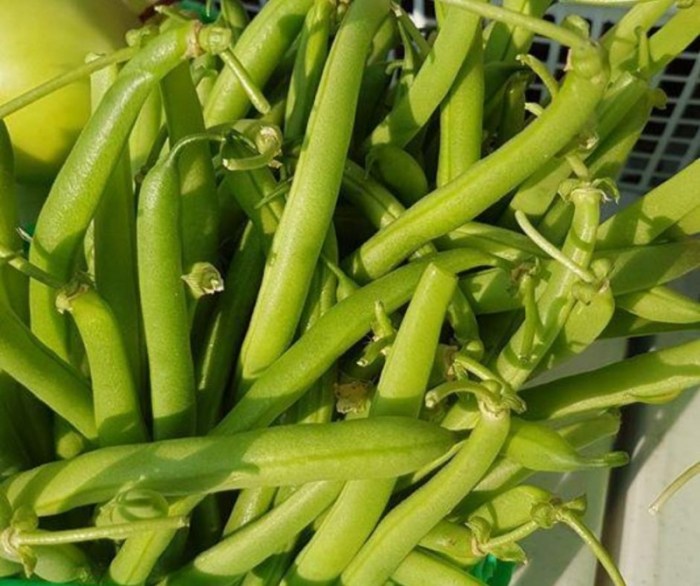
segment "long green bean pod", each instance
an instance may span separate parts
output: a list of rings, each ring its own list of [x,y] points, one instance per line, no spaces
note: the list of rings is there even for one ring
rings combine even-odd
[[[358,96],[365,56],[376,30],[389,10],[389,1],[358,0],[351,5],[336,36],[325,67],[290,192],[279,227],[274,237],[260,291],[242,353],[243,364],[248,368],[241,373],[245,385],[260,375],[286,348],[292,340],[320,251],[330,223],[342,177],[343,162],[347,154]],[[341,86],[344,92],[335,91]]]
[[[53,184],[51,190],[38,218],[30,252],[30,259],[41,268],[63,280],[69,279],[84,234],[99,204],[104,189],[121,154],[139,110],[155,85],[160,79],[196,49],[198,24],[190,23],[164,33],[149,43],[125,66],[84,129]],[[54,304],[54,293],[43,284],[34,282],[30,286],[30,304],[32,327],[42,341],[64,358],[68,357],[65,322],[52,308]]]
[[[139,194],[137,228],[137,244],[139,287],[149,368],[151,401],[153,416],[153,434],[156,439],[190,435],[195,432],[196,402],[194,370],[189,333],[189,320],[186,301],[182,262],[182,242],[180,228],[181,217],[179,176],[176,164],[177,150],[172,150],[169,155],[150,170],[144,180]]]
[[[215,262],[219,244],[218,229],[218,201],[214,173],[209,146],[206,142],[194,142],[186,147],[179,155],[177,163],[180,181],[182,248],[183,267],[187,273],[195,262]],[[161,83],[161,91],[171,148],[184,137],[204,132],[205,128],[201,109],[190,71],[189,63],[181,63],[165,76]]]
[[[404,417],[379,417],[370,419],[325,424],[278,426],[237,435],[169,440],[144,444],[104,448],[86,453],[67,461],[50,463],[17,475],[0,485],[13,507],[29,505],[37,516],[54,515],[84,505],[108,501],[128,486],[157,492],[165,496],[195,495],[254,486],[284,486],[324,480],[346,480],[362,478],[388,478],[412,471],[440,456],[451,447],[455,439],[452,433],[433,424]]]
[[[573,70],[569,72],[560,92],[541,116],[518,135],[492,154],[471,167],[456,179],[425,197],[393,223],[381,230],[358,249],[347,261],[350,274],[361,281],[377,277],[396,265],[424,243],[439,237],[467,222],[499,199],[563,148],[586,123],[601,98],[607,82],[603,55],[592,45],[583,45],[571,51]],[[522,157],[521,152],[529,152],[529,157]]]
[[[56,299],[59,311],[68,311],[75,321],[86,349],[89,363],[96,426],[100,445],[104,446],[144,442],[149,439],[141,413],[135,377],[129,361],[129,357],[117,317],[106,302],[88,284],[74,283],[62,290]]]
[[[109,179],[94,217],[94,250],[95,284],[101,297],[106,301],[114,315],[124,343],[133,377],[140,382],[142,373],[142,346],[136,262],[136,205],[128,146],[121,154]],[[102,99],[116,79],[118,73],[116,65],[94,73],[91,77],[91,98],[93,112],[97,109]]]
[[[327,56],[332,20],[335,10],[335,3],[331,0],[317,0],[307,15],[301,33],[294,66],[289,83],[289,89],[286,100],[284,129],[286,140],[293,143],[302,139]]]
[[[306,14],[313,4],[314,0],[270,0],[263,8],[257,16],[243,32],[233,48],[233,53],[256,85],[262,87],[272,74],[277,65],[294,41],[302,27]],[[204,118],[207,127],[233,122],[243,117],[250,106],[249,98],[239,78],[228,68],[223,68],[212,88],[204,108]]]
[[[427,584],[449,584],[453,586],[485,586],[484,582],[445,560],[439,556],[419,550],[411,551],[392,573],[392,578],[403,586],[421,586]]]
[[[378,415],[402,415],[414,417],[418,415],[433,364],[442,324],[447,307],[455,288],[455,278],[434,266],[428,265],[420,281],[391,348],[370,409],[370,417]],[[338,577],[359,549],[378,521],[394,488],[395,479],[381,481],[360,481],[348,483],[312,539],[298,556],[287,583],[330,583]]]
[[[222,586],[227,585],[284,547],[287,541],[296,535],[333,503],[343,485],[337,482],[319,482],[302,486],[281,504],[259,519],[245,526],[228,536],[215,546],[197,556],[192,563],[164,580],[161,586]]]
[[[633,403],[670,398],[700,382],[699,341],[695,340],[684,344],[638,356],[579,375],[572,376],[534,387],[523,392],[523,397],[529,406],[524,416],[529,419],[558,418],[590,411],[600,411]]]

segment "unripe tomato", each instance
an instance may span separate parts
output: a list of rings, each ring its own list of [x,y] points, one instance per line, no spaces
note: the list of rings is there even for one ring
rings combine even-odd
[[[61,73],[83,64],[87,53],[108,53],[125,45],[125,32],[139,24],[133,13],[120,0],[0,0],[0,37],[2,44],[0,55],[0,104],[5,102]],[[6,121],[14,146],[17,177],[21,182],[41,183],[49,181],[54,177],[90,113],[89,79],[85,79],[56,92],[7,117]]]

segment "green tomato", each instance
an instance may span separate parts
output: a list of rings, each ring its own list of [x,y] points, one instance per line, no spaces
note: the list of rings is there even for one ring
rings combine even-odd
[[[108,53],[125,45],[124,34],[130,29],[139,26],[139,22],[125,4],[116,0],[0,0],[0,37],[2,44],[0,55],[0,103],[3,103],[64,72],[82,64],[88,53]],[[15,151],[17,180],[29,183],[45,183],[51,181],[57,172],[90,114],[89,80],[85,79],[64,88],[7,117],[6,121]]]

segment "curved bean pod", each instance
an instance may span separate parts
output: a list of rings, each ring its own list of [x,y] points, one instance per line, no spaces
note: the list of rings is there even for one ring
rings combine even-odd
[[[134,376],[117,318],[105,301],[88,285],[78,283],[59,292],[57,299],[59,311],[68,311],[75,321],[86,349],[90,370],[96,426],[100,445],[104,446],[144,442],[148,440],[145,424],[143,420]]]
[[[438,556],[417,549],[409,553],[393,572],[391,578],[403,586],[423,586],[427,584],[437,584],[453,586],[487,586],[484,582]]]
[[[107,501],[125,488],[136,486],[170,496],[208,493],[247,487],[296,485],[322,480],[341,480],[394,477],[412,471],[438,457],[450,448],[455,439],[453,434],[433,424],[403,417],[379,417],[370,419],[325,424],[280,426],[236,435],[168,440],[148,444],[102,448],[67,461],[50,463],[17,475],[0,485],[13,507],[24,505],[31,507],[38,516],[54,515],[80,506]]]
[[[649,401],[666,396],[670,397],[700,383],[700,339],[677,346],[641,355],[579,375],[564,378],[523,391],[523,398],[529,407],[523,417],[530,419],[559,418],[594,410],[599,411],[640,401]]]
[[[248,524],[225,538],[213,547],[200,554],[186,567],[166,578],[159,586],[227,586],[285,546],[287,542],[299,533],[329,506],[331,505],[342,488],[342,484],[337,482],[319,482],[302,486],[281,504],[259,519]]]

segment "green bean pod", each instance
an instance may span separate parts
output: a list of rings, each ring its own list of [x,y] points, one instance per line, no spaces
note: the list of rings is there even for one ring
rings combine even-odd
[[[69,280],[85,232],[99,204],[102,193],[121,154],[139,110],[160,78],[191,54],[196,45],[198,25],[194,22],[164,33],[151,41],[124,67],[84,129],[55,180],[38,218],[29,258],[41,268],[63,280]],[[43,284],[32,282],[30,286],[30,303],[32,327],[42,341],[64,358],[68,357],[65,322],[53,309],[54,293]]]
[[[273,73],[277,65],[294,41],[302,27],[305,16],[313,4],[314,0],[273,0],[266,3],[260,12],[244,30],[233,49],[233,53],[256,85],[262,88]],[[238,77],[228,68],[224,68],[219,75],[209,95],[204,108],[204,118],[207,127],[233,122],[244,116],[250,105],[249,98]]]
[[[455,442],[453,434],[433,424],[403,417],[379,417],[370,419],[325,424],[280,426],[236,435],[168,440],[146,444],[104,448],[83,454],[69,461],[51,463],[17,475],[0,485],[13,507],[27,505],[39,516],[54,515],[85,505],[108,501],[127,487],[153,490],[165,496],[195,495],[247,487],[297,485],[320,480],[346,480],[364,478],[390,478],[412,471],[444,453]]]
[[[612,452],[599,456],[585,456],[579,453],[556,431],[543,424],[523,421],[519,419],[513,419],[509,436],[503,448],[503,453],[505,457],[514,461],[526,468],[539,471],[556,472],[569,472],[582,469],[602,467],[616,467],[624,465],[628,462],[629,458],[625,452]]]
[[[635,315],[647,320],[671,323],[690,324],[700,322],[700,303],[665,286],[659,286],[648,290],[620,296],[617,299],[617,306]]]
[[[19,398],[17,384],[6,372],[0,372],[0,478],[6,477],[28,467],[31,460],[23,444],[22,437],[18,432],[18,423],[25,424],[25,422],[16,420],[24,414],[16,409]]]
[[[602,52],[590,46],[572,50],[573,69],[568,75],[559,94],[541,116],[516,137],[449,183],[433,192],[414,205],[395,222],[381,230],[364,244],[347,261],[350,275],[361,281],[377,277],[394,266],[423,244],[447,233],[465,223],[494,203],[563,148],[586,123],[602,96],[607,80]],[[529,157],[522,157],[521,152],[527,152]]]
[[[225,538],[215,546],[200,554],[187,566],[165,579],[160,586],[223,586],[230,584],[260,563],[284,547],[287,542],[305,528],[333,502],[342,488],[342,484],[337,482],[318,482],[300,487],[281,504],[259,519],[248,524]]]
[[[116,318],[116,323],[126,350],[133,378],[141,382],[143,342],[141,336],[136,259],[135,226],[136,222],[135,211],[136,205],[128,146],[121,154],[109,179],[94,217],[94,273],[95,283],[100,295],[110,307]],[[92,110],[96,111],[102,98],[116,80],[119,71],[115,65],[91,75],[91,90]]]
[[[398,415],[417,417],[433,364],[437,345],[446,310],[455,288],[455,277],[429,264],[421,279],[391,348],[371,405],[369,416]],[[308,583],[330,583],[340,575],[378,522],[396,483],[392,478],[382,481],[360,481],[348,483],[312,539],[297,557],[292,573],[287,579],[287,584]]]
[[[531,388],[523,392],[523,398],[529,407],[524,417],[530,419],[559,418],[591,411],[600,411],[637,402],[654,401],[665,397],[669,398],[700,383],[699,341],[695,340],[681,345],[641,355],[579,375],[564,378]]]
[[[317,0],[307,15],[301,32],[294,65],[289,83],[289,89],[286,100],[284,129],[285,133],[285,139],[293,144],[302,140],[328,53],[329,38],[331,31],[332,20],[335,12],[335,4],[330,0]]]
[[[146,164],[153,145],[157,142],[157,137],[161,129],[162,123],[162,102],[160,92],[158,88],[154,88],[144,103],[137,117],[129,139],[129,151],[132,174],[138,175]]]
[[[334,40],[319,87],[286,206],[274,237],[262,283],[242,352],[242,379],[245,386],[260,375],[287,348],[293,337],[321,248],[330,224],[342,178],[343,162],[347,156],[365,57],[375,32],[390,9],[388,0],[358,0],[351,5]]]
[[[439,253],[425,261],[416,261],[364,287],[332,308],[288,350],[268,368],[227,415],[217,429],[217,433],[231,433],[240,430],[267,425],[294,403],[305,389],[322,375],[338,358],[371,329],[375,306],[378,301],[382,303],[387,313],[391,313],[408,301],[428,261],[447,271],[458,272],[485,265],[499,264],[498,260],[488,255],[470,250]]]
[[[266,255],[270,248],[274,234],[278,227],[285,206],[282,197],[269,199],[271,195],[280,187],[270,169],[266,167],[261,168],[244,171],[234,171],[226,173],[221,185],[226,197],[233,197],[237,203],[255,227],[261,241],[261,245]],[[231,145],[233,153],[243,156],[251,152],[240,145]]]
[[[218,229],[219,213],[215,179],[209,145],[204,142],[194,142],[186,147],[180,154],[177,162],[180,181],[181,212],[180,219],[182,238],[182,264],[187,273],[195,262],[215,262],[219,244]],[[171,148],[181,139],[190,135],[203,133],[205,129],[202,112],[193,82],[189,63],[181,63],[165,76],[161,83],[162,100],[168,129],[169,140]]]
[[[445,185],[460,175],[481,158],[484,91],[483,43],[481,30],[477,27],[474,31],[474,35],[470,48],[453,84],[441,106],[440,115],[440,141],[437,176],[437,187]]]
[[[182,246],[180,227],[180,186],[175,154],[169,155],[150,170],[144,180],[139,195],[137,225],[137,247],[139,286],[149,367],[151,400],[153,416],[153,436],[157,439],[190,435],[195,432],[195,380],[189,333],[189,320],[183,279]]]
[[[695,161],[670,179],[652,190],[643,197],[636,200],[603,223],[600,227],[597,246],[602,249],[610,249],[633,245],[644,245],[652,242],[698,206],[698,194],[700,194],[700,161]],[[649,220],[640,221],[640,218]]]
[[[100,445],[105,446],[144,442],[149,440],[141,412],[134,374],[129,362],[129,358],[117,317],[106,302],[88,284],[74,283],[60,292],[57,297],[57,309],[69,312],[75,321],[86,349],[89,364],[96,426]]]
[[[419,547],[424,550],[428,550],[450,560],[462,567],[474,566],[484,557],[472,552],[473,536],[472,531],[464,525],[443,519],[434,526],[420,541]]]

